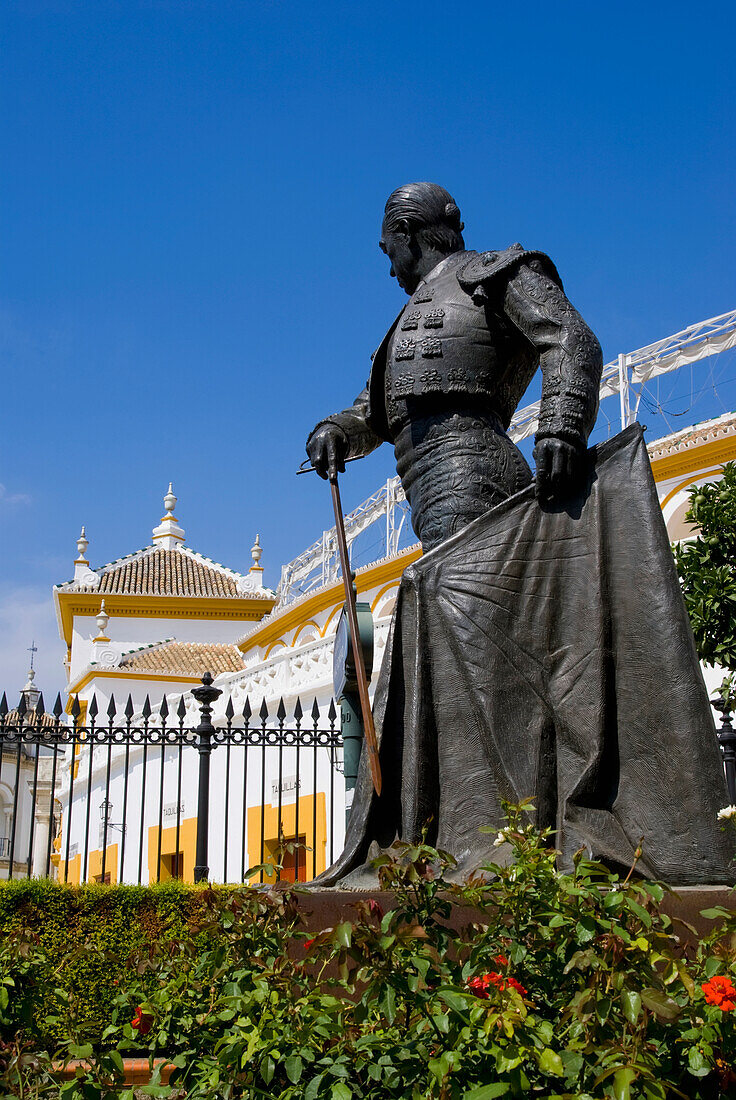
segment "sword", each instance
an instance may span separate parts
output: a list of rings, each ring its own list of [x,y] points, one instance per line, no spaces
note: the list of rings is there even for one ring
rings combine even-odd
[[[357,676],[359,696],[364,728],[364,736],[372,782],[376,794],[380,797],[382,786],[382,777],[374,721],[369,696],[367,679],[362,650],[360,645],[355,594],[353,588],[353,576],[350,564],[344,526],[337,472],[333,472],[329,476],[339,555],[344,583],[345,601],[353,655]],[[298,473],[306,473],[312,467],[303,462]]]

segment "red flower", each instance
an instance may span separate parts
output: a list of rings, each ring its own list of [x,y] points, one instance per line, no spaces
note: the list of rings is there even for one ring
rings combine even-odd
[[[139,1032],[139,1035],[143,1036],[149,1033],[153,1024],[153,1017],[151,1014],[144,1012],[141,1006],[137,1006],[135,1010],[131,1023],[131,1027]]]
[[[720,975],[716,975],[708,981],[702,984],[706,1002],[719,1007],[725,1012],[732,1012],[736,1006],[736,988],[728,977]]]
[[[304,944],[305,951],[309,951],[309,950],[314,943],[316,938],[312,938],[305,941]]]
[[[488,999],[489,996],[490,974],[473,977],[467,980],[467,986],[472,993],[483,999]]]
[[[370,898],[367,903],[368,909],[371,915],[381,920],[384,914],[381,906],[374,898]]]
[[[498,954],[494,957],[494,961],[500,966],[507,967],[509,964],[508,958],[503,954]]]
[[[485,974],[468,979],[466,983],[471,992],[482,999],[488,999],[491,985],[503,991],[507,988],[512,988],[523,996],[527,994],[527,990],[517,981],[511,977],[505,977],[496,971]]]

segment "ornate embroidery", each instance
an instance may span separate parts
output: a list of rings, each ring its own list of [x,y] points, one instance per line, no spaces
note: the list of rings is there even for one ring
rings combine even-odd
[[[394,421],[396,417],[398,409],[397,403],[389,392],[386,395],[385,402],[387,417],[390,423]]]
[[[425,337],[421,343],[422,351],[421,353],[424,358],[435,358],[442,357],[442,345],[439,339],[432,337]]]
[[[463,388],[467,386],[467,375],[465,371],[458,367],[452,367],[448,373],[447,377],[449,386]]]
[[[395,360],[410,360],[414,358],[415,352],[415,341],[411,338],[401,340],[397,341],[395,348],[394,355]]]
[[[580,382],[574,381],[568,381],[566,388],[566,396],[573,398],[580,398],[587,401],[590,397],[590,387]]]
[[[424,328],[442,328],[445,311],[439,307],[428,311],[425,317],[424,324]]]
[[[406,396],[413,393],[414,383],[414,379],[412,375],[408,374],[400,374],[394,380],[393,385],[394,393],[399,397]]]
[[[421,310],[413,310],[405,316],[401,324],[401,329],[405,331],[414,330],[418,329],[418,324],[421,318]]]
[[[418,304],[431,302],[434,298],[432,292],[429,288],[425,287],[417,291],[413,299],[414,303]]]
[[[432,369],[427,369],[420,377],[421,383],[427,388],[431,388],[440,386],[442,379],[439,371]]]

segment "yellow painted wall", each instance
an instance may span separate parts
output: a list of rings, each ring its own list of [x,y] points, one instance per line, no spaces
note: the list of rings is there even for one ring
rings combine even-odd
[[[314,795],[307,795],[299,797],[299,835],[304,836],[307,848],[306,859],[306,875],[308,881],[313,877],[312,870],[316,852],[316,872],[317,876],[326,869],[326,804],[324,791],[316,795],[316,836],[314,828]],[[281,806],[281,823],[279,819],[278,808],[267,804],[263,807],[264,814],[263,841],[263,862],[269,862],[277,857],[281,837],[289,839],[296,835],[296,803]],[[248,858],[250,868],[261,864],[261,805],[248,808]],[[264,876],[264,881],[271,882],[277,880],[274,876]]]
[[[180,823],[178,850],[183,853],[183,881],[193,883],[196,854],[196,841],[197,817],[182,819]],[[158,845],[159,827],[155,825],[148,828],[148,862],[149,882],[154,883],[158,877]],[[176,854],[176,825],[163,828],[161,835],[161,856],[170,856]],[[167,881],[173,877],[164,865],[162,857],[160,881]]]
[[[59,865],[59,881],[63,883],[65,880],[65,870],[66,872],[66,883],[78,885],[80,883],[81,867],[81,854],[78,854],[70,859],[68,865],[65,860],[60,860]]]
[[[105,859],[105,875],[110,874],[110,884],[117,883],[118,879],[119,859],[119,847],[117,843],[107,845]],[[89,853],[88,881],[93,882],[97,876],[101,876],[102,872],[102,850],[94,850]]]

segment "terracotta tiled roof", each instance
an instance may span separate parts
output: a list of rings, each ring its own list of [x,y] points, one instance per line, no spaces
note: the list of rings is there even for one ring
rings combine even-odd
[[[216,674],[242,670],[244,666],[242,654],[235,645],[208,643],[189,643],[170,641],[132,651],[123,655],[119,668],[134,671],[144,671],[167,672],[183,675],[200,676],[206,671]]]
[[[688,450],[694,447],[732,436],[736,433],[736,413],[730,412],[714,419],[689,426],[679,431],[648,443],[647,447],[649,455],[652,460],[661,458]]]
[[[80,580],[72,580],[56,586],[56,592],[97,592],[101,595],[128,595],[254,599],[275,601],[275,593],[267,587],[259,587],[251,575],[241,574],[207,558],[184,546],[168,549],[152,545],[88,572],[88,576]]]
[[[23,717],[23,726],[28,727],[37,728],[39,724],[39,719],[33,710],[27,710]],[[2,721],[6,727],[17,726],[20,720],[18,710],[14,709],[9,711]],[[56,720],[52,714],[45,713],[40,716],[40,727],[46,729],[52,729],[56,727]],[[63,718],[60,725],[64,724]]]
[[[236,578],[178,549],[169,550],[158,548],[148,554],[137,556],[102,572],[98,591],[102,594],[124,593],[128,594],[186,596],[216,596],[235,597],[239,596]]]

